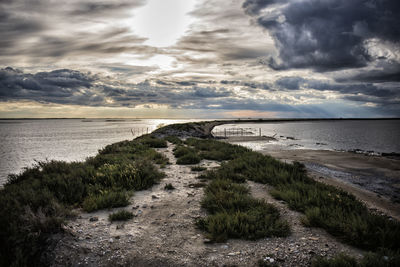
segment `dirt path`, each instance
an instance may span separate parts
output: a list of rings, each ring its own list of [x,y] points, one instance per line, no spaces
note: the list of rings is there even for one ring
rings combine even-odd
[[[195,219],[201,216],[205,216],[205,212],[201,210],[200,203],[203,193],[203,188],[196,188],[191,185],[199,182],[196,178],[198,174],[190,170],[190,166],[175,165],[176,161],[172,153],[173,147],[170,143],[168,149],[157,149],[168,157],[171,163],[163,170],[167,175],[160,184],[154,186],[149,190],[136,192],[131,201],[131,205],[122,209],[131,210],[136,215],[132,220],[122,223],[111,223],[107,220],[109,214],[120,209],[106,210],[90,213],[81,213],[78,218],[69,222],[66,227],[67,233],[50,250],[49,256],[52,260],[52,266],[222,266],[226,265],[249,266],[255,266],[258,260],[268,255],[283,266],[307,266],[314,255],[333,255],[339,252],[345,252],[359,257],[360,252],[347,246],[340,244],[322,230],[302,227],[299,219],[301,215],[288,209],[285,204],[275,200],[269,196],[267,186],[253,183],[249,183],[253,196],[260,198],[264,198],[278,207],[283,215],[291,224],[293,231],[292,235],[287,238],[267,238],[256,241],[229,240],[225,243],[211,244],[204,243],[205,239],[203,233],[195,228]],[[200,165],[210,168],[217,167],[219,163],[203,160]],[[165,191],[164,186],[169,182],[177,189],[170,191]]]

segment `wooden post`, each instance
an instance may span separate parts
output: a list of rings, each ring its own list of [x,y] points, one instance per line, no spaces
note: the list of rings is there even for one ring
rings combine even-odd
[[[224,128],[224,133],[225,139],[227,135],[226,134],[226,128]]]
[[[261,138],[261,128],[259,128],[259,135]]]
[[[243,128],[241,128],[241,136],[243,136]]]
[[[148,127],[146,133],[148,134]]]

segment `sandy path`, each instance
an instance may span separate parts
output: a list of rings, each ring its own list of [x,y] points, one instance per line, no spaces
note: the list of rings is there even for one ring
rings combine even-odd
[[[151,189],[135,193],[131,200],[132,204],[124,209],[133,211],[137,216],[132,220],[121,223],[110,223],[107,216],[118,209],[100,211],[93,213],[81,213],[78,218],[70,221],[66,227],[67,233],[62,236],[56,236],[55,240],[61,238],[50,250],[49,256],[52,260],[52,266],[222,266],[226,265],[249,266],[255,266],[258,260],[268,255],[284,266],[307,266],[314,255],[333,255],[339,252],[345,252],[359,257],[360,251],[339,243],[320,229],[302,227],[299,220],[300,214],[288,209],[285,204],[275,200],[267,193],[269,189],[267,186],[249,182],[253,196],[265,199],[278,207],[285,219],[289,221],[293,230],[292,235],[286,238],[266,238],[255,241],[235,240],[229,240],[225,243],[211,244],[204,243],[204,236],[202,232],[195,228],[195,219],[206,214],[200,207],[200,203],[203,193],[203,188],[194,188],[189,185],[199,182],[196,178],[198,174],[191,171],[189,166],[175,165],[176,160],[172,153],[173,147],[170,143],[168,148],[157,150],[168,157],[171,163],[163,170],[167,175],[160,184],[154,185]],[[210,168],[218,166],[218,162],[202,161],[200,165]],[[165,183],[170,183],[177,189],[170,191],[164,191]]]

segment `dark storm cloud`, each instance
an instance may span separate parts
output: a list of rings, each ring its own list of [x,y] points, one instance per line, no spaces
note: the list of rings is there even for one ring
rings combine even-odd
[[[193,95],[197,97],[206,98],[217,98],[231,96],[232,94],[231,92],[223,88],[218,89],[214,88],[206,87],[200,88],[202,87],[194,87],[194,90]]]
[[[357,96],[362,95],[371,97],[375,97],[373,101],[372,100],[369,102],[380,103],[379,98],[392,98],[393,101],[400,101],[400,88],[395,85],[391,87],[383,88],[370,83],[351,83],[353,84],[334,83],[313,79],[306,79],[299,77],[293,76],[295,77],[284,77],[279,79],[275,81],[275,86],[284,90],[291,90],[311,89],[321,91],[333,91],[342,95],[352,95]]]
[[[0,70],[0,95],[2,100],[14,100],[18,99],[31,100],[41,102],[46,102],[66,104],[72,103],[77,104],[87,104],[96,105],[102,98],[93,93],[90,89],[96,79],[95,75],[86,74],[76,71],[65,69],[56,70],[49,72],[41,72],[34,74],[26,74],[21,71],[9,67]]]
[[[220,82],[221,84],[230,85],[234,85],[246,87],[253,89],[272,90],[273,90],[268,83],[263,83],[243,81],[233,80],[221,80]]]
[[[207,101],[205,99],[219,99],[233,96],[232,92],[224,88],[204,87],[195,86],[189,87],[186,85],[194,83],[175,82],[171,85],[155,86],[151,85],[147,80],[143,82],[134,84],[120,82],[106,77],[102,77],[89,73],[83,73],[75,70],[63,69],[46,72],[39,72],[35,74],[25,73],[19,70],[8,67],[4,69],[0,69],[0,96],[2,101],[15,100],[30,100],[45,103],[52,103],[78,105],[101,106],[134,106],[139,104],[154,103],[172,105],[188,101],[197,102]]]
[[[335,78],[336,81],[341,82],[347,82],[351,81],[366,82],[378,83],[393,82],[400,82],[400,63],[392,61],[387,62],[382,62],[378,65],[379,69],[365,70],[359,72],[353,73],[349,76],[345,77],[342,75]]]
[[[312,68],[318,71],[326,71],[362,67],[375,60],[365,46],[365,42],[372,38],[397,44],[400,40],[400,2],[396,0],[379,0],[375,1],[367,0],[329,0],[325,1],[313,0],[291,1],[274,11],[263,13],[258,12],[272,3],[282,3],[287,1],[267,1],[247,0],[243,5],[247,13],[257,16],[258,24],[268,29],[273,37],[279,50],[279,59],[271,58],[269,64],[273,69],[303,68]]]
[[[248,0],[244,2],[242,6],[248,14],[253,15],[258,15],[263,8],[267,7],[267,6],[275,3],[280,0]]]
[[[304,79],[300,77],[284,77],[279,79],[274,83],[280,88],[282,88],[290,90],[299,90],[301,85],[305,82],[305,79]]]

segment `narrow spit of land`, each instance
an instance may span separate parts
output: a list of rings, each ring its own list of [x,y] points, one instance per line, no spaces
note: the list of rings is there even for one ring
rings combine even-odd
[[[398,261],[398,246],[394,241],[400,232],[398,222],[388,218],[371,214],[350,195],[333,187],[326,187],[308,178],[303,171],[301,164],[290,165],[245,149],[212,140],[194,139],[189,137],[210,137],[213,126],[226,122],[212,122],[169,125],[146,136],[130,141],[124,141],[106,147],[96,156],[82,163],[47,162],[28,170],[21,175],[12,177],[0,196],[0,211],[1,241],[11,246],[1,248],[1,263],[12,263],[16,265],[89,266],[246,266],[250,265],[307,266],[318,256],[332,256],[343,253],[359,259],[366,251],[344,244],[342,240],[357,246],[377,251],[377,243],[389,250],[375,256],[374,260]],[[260,224],[262,233],[270,233],[277,227],[276,222],[287,222],[290,230],[262,237],[250,223],[264,211],[248,208],[250,202],[266,208],[264,200],[271,205],[271,216],[267,215],[260,221],[273,222],[271,226]],[[124,222],[110,222],[109,216],[122,209],[134,217]],[[232,229],[239,229],[244,239],[247,233],[259,237],[255,240],[232,239]],[[214,207],[204,201],[208,197],[221,201]],[[338,223],[334,220],[330,211],[338,215]],[[179,145],[182,157],[173,149]],[[356,245],[353,238],[358,238],[361,243]],[[221,216],[232,221],[220,221]],[[212,188],[214,184],[218,187],[215,193]],[[352,214],[353,207],[357,209],[357,213]],[[352,219],[349,223],[342,218]],[[213,215],[212,209],[219,211]]]

